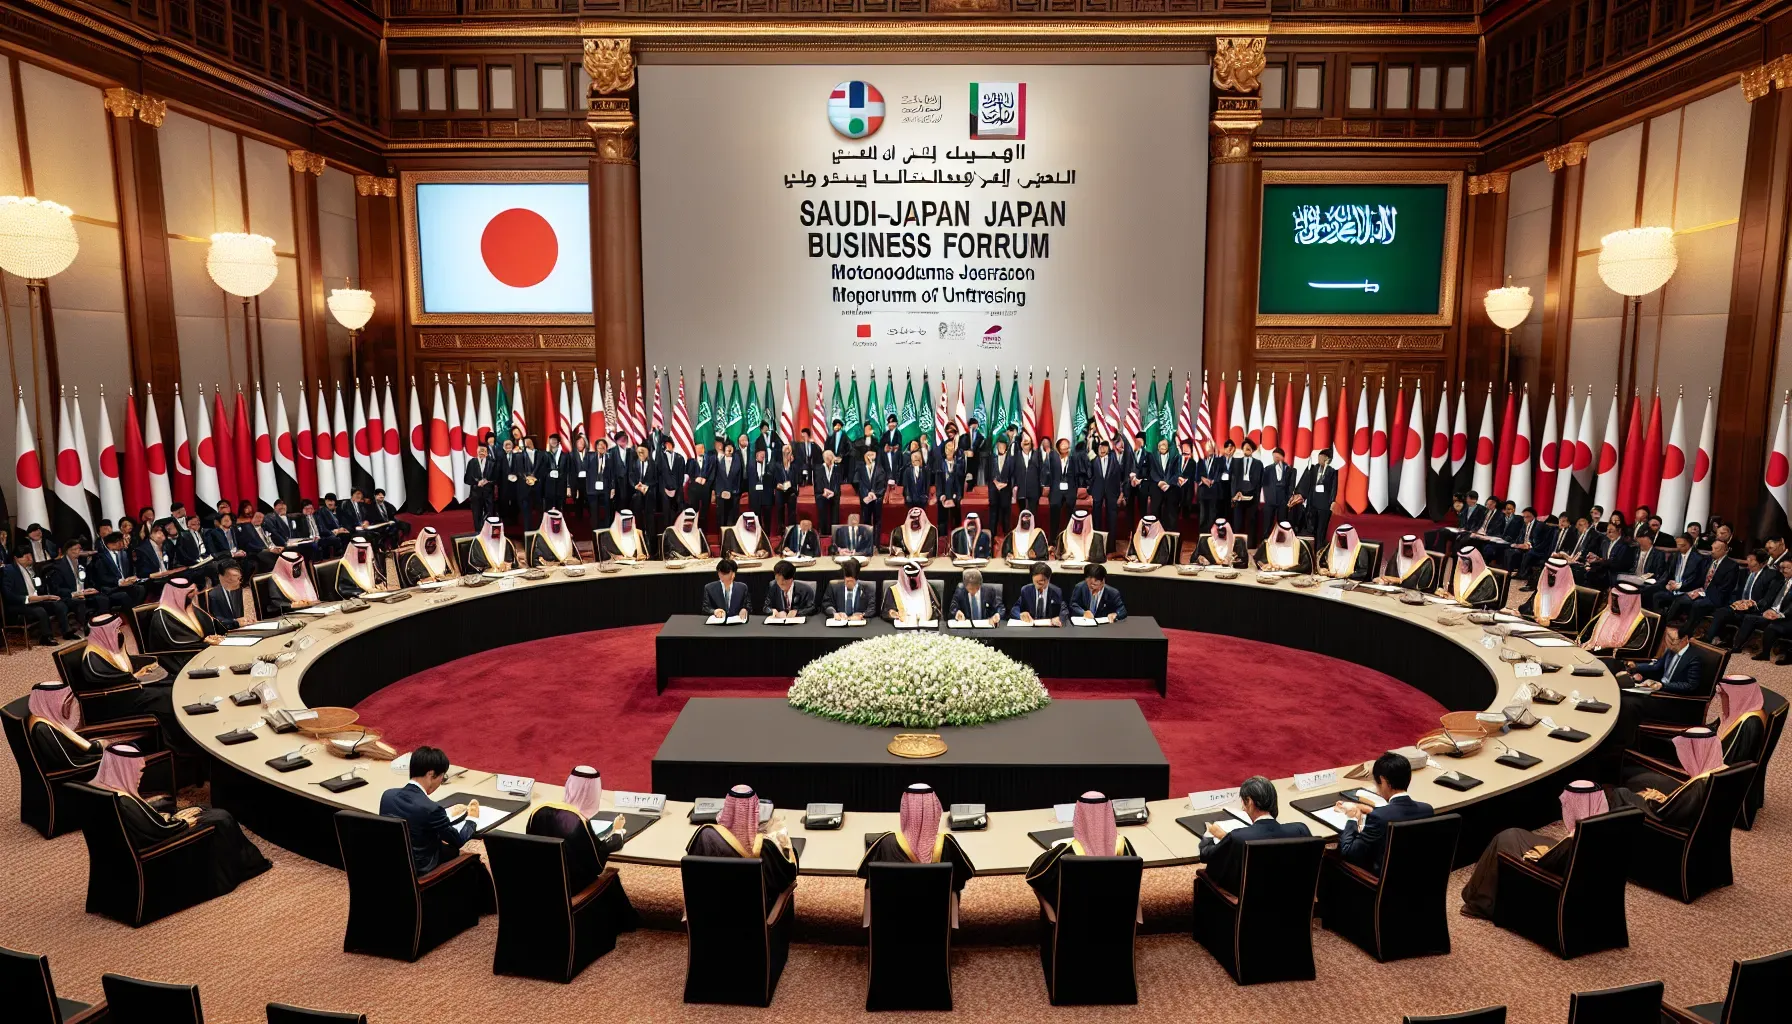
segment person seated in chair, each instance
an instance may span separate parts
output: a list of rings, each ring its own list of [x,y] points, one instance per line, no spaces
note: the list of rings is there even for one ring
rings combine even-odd
[[[519,560],[514,544],[506,537],[502,520],[495,515],[487,518],[481,530],[467,548],[466,569],[469,573],[494,572],[503,572],[515,567]]]
[[[1691,694],[1699,691],[1702,672],[1701,660],[1689,647],[1691,639],[1686,630],[1677,625],[1664,626],[1664,649],[1657,659],[1642,663],[1632,660],[1624,661],[1625,669],[1617,673],[1619,681],[1628,687],[1672,694]]]
[[[1311,573],[1313,565],[1313,557],[1307,542],[1297,536],[1291,523],[1283,520],[1269,534],[1255,552],[1253,560],[1259,571],[1275,571]]]
[[[928,520],[924,506],[911,506],[908,510],[904,521],[890,533],[888,547],[890,558],[916,558],[925,560],[933,558],[937,553],[937,528]]]
[[[799,864],[795,851],[782,827],[776,827],[769,836],[761,830],[759,800],[754,790],[745,784],[730,788],[715,822],[700,825],[686,846],[685,854],[694,856],[756,858],[761,859],[765,913],[769,915],[796,886]]]
[[[1786,632],[1792,625],[1792,558],[1768,565],[1766,575],[1778,575],[1777,589],[1769,600],[1760,603],[1754,610],[1740,616],[1737,629],[1729,649],[1733,654],[1742,652],[1758,632],[1761,638],[1761,647],[1754,660],[1769,661],[1774,646],[1785,637]]]
[[[1072,838],[1058,842],[1035,858],[1026,873],[1025,880],[1033,889],[1047,915],[1055,920],[1062,858],[1068,856],[1137,856],[1129,840],[1119,835],[1111,803],[1102,792],[1086,791],[1078,798],[1073,815]]]
[[[732,559],[725,556],[718,561],[716,568],[717,579],[706,585],[703,598],[702,613],[717,622],[726,621],[750,612],[750,595],[746,584],[735,579],[738,566]]]
[[[1615,520],[1605,524],[1604,533],[1606,540],[1603,552],[1596,554],[1586,554],[1584,561],[1584,569],[1580,570],[1580,582],[1595,589],[1604,589],[1616,581],[1619,575],[1631,573],[1635,567],[1637,550],[1634,540],[1628,537],[1621,523]]]
[[[964,525],[953,531],[950,541],[951,554],[954,562],[969,560],[987,560],[993,556],[993,536],[983,529],[981,518],[977,512],[965,514]]]
[[[786,557],[800,557],[815,558],[819,556],[819,537],[811,519],[802,518],[785,530],[779,552]]]
[[[1238,551],[1238,535],[1233,531],[1229,519],[1219,518],[1213,521],[1208,533],[1201,536],[1197,543],[1193,557],[1194,564],[1230,567],[1243,567],[1245,559]]]
[[[1390,822],[1433,817],[1434,808],[1429,804],[1414,800],[1407,792],[1411,779],[1411,764],[1405,756],[1389,751],[1379,756],[1371,767],[1375,791],[1385,803],[1377,807],[1358,801],[1339,801],[1335,807],[1348,818],[1339,837],[1339,851],[1346,861],[1379,875],[1385,860]]]
[[[841,578],[829,584],[822,605],[823,614],[835,621],[863,621],[876,611],[876,584],[858,581],[859,564],[857,560],[849,557],[842,557],[839,562]]]
[[[1606,793],[1592,781],[1578,780],[1570,783],[1560,796],[1561,818],[1567,832],[1566,837],[1558,841],[1537,832],[1521,828],[1508,828],[1497,834],[1481,854],[1470,878],[1461,891],[1463,915],[1492,920],[1497,897],[1500,853],[1518,857],[1551,874],[1561,875],[1571,863],[1575,844],[1574,833],[1579,820],[1607,813],[1610,805]]]
[[[64,683],[52,681],[36,684],[29,693],[25,725],[32,750],[46,774],[77,769],[98,768],[104,741],[87,739],[78,733],[83,724],[81,709],[73,691]]]
[[[1573,623],[1578,613],[1578,595],[1571,565],[1566,558],[1558,555],[1546,561],[1540,573],[1535,591],[1521,605],[1519,611],[1521,615],[1543,626],[1564,630]]]
[[[830,554],[837,556],[850,555],[860,559],[871,558],[876,552],[876,532],[873,528],[861,525],[859,513],[848,514],[847,521],[844,525],[835,527],[830,545]]]
[[[1321,551],[1317,568],[1319,574],[1338,579],[1369,581],[1375,573],[1376,561],[1375,553],[1362,544],[1355,528],[1346,522],[1335,528],[1330,543]]]
[[[544,514],[541,526],[534,536],[530,554],[531,563],[538,566],[577,565],[582,561],[571,533],[560,510],[551,508]]]
[[[721,528],[721,549],[723,556],[743,559],[763,559],[771,556],[770,539],[756,511],[742,512],[734,524]]]
[[[138,852],[157,847],[190,832],[195,833],[209,829],[204,838],[209,854],[205,873],[188,876],[184,881],[199,888],[198,899],[209,899],[231,892],[242,882],[266,872],[273,866],[247,838],[230,812],[200,805],[173,810],[173,797],[152,802],[138,793],[146,753],[133,743],[114,743],[104,748],[97,773],[89,785],[113,793],[127,839]]]
[[[21,544],[14,552],[13,561],[5,566],[0,582],[7,617],[31,630],[36,629],[44,644],[55,644],[75,636],[70,620],[68,607],[59,596],[51,592],[47,581],[35,565],[31,547]]]
[[[164,587],[157,606],[143,617],[146,636],[145,646],[157,652],[157,657],[170,673],[180,672],[195,655],[209,646],[216,645],[222,638],[213,617],[197,604],[197,595],[191,582],[184,577],[173,577]]]
[[[1384,574],[1376,578],[1375,582],[1385,585],[1398,586],[1423,592],[1430,592],[1435,586],[1435,565],[1424,549],[1420,546],[1417,535],[1407,534],[1402,536],[1394,554],[1386,562]]]
[[[107,535],[89,564],[93,584],[114,612],[132,607],[143,602],[145,598],[145,587],[136,574],[135,564],[128,547],[129,537],[122,531],[116,531]]]
[[[441,749],[427,745],[416,748],[411,754],[408,783],[382,792],[378,812],[383,816],[403,819],[408,825],[414,874],[418,879],[458,856],[464,844],[476,835],[477,800],[444,808],[432,798],[446,780],[452,763]],[[492,909],[492,882],[482,862],[456,872],[454,885],[459,898],[473,901],[482,914]]]
[[[1712,775],[1726,767],[1723,744],[1714,731],[1706,726],[1694,726],[1673,739],[1678,765],[1674,775],[1637,765],[1626,765],[1621,774],[1622,785],[1609,789],[1608,796],[1613,807],[1631,806],[1643,810],[1652,820],[1681,831],[1693,831],[1703,813]]]
[[[912,624],[937,620],[940,616],[940,607],[931,587],[919,565],[906,565],[895,582],[885,591],[881,614],[890,621]]]
[[[1019,561],[1024,562],[1043,561],[1049,557],[1049,543],[1044,530],[1036,528],[1033,510],[1023,508],[1017,518],[1016,526],[1003,538],[1000,550],[1001,556],[1011,562]]]
[[[218,583],[201,594],[201,607],[212,616],[218,629],[227,632],[257,621],[255,606],[249,591],[244,585],[243,566],[233,559],[226,558],[218,563]]]
[[[1060,558],[1066,563],[1084,563],[1106,561],[1106,533],[1094,529],[1090,512],[1085,509],[1077,509],[1071,513],[1068,525],[1058,536],[1058,549]]]
[[[1178,553],[1179,539],[1171,536],[1165,529],[1158,516],[1148,514],[1140,517],[1132,536],[1127,555],[1128,562],[1146,565],[1173,565]]]
[[[955,621],[985,622],[992,626],[999,624],[1005,612],[1001,587],[995,584],[986,583],[981,570],[973,568],[965,571],[960,585],[955,589],[950,605],[951,618]]]
[[[954,928],[958,923],[958,900],[966,882],[976,874],[975,866],[943,824],[944,811],[937,795],[930,785],[917,783],[909,786],[902,794],[899,807],[899,827],[897,831],[867,835],[870,844],[861,860],[857,874],[862,878],[869,878],[868,866],[873,863],[951,864],[953,903],[949,917]]]
[[[154,657],[132,656],[125,650],[122,619],[113,613],[94,617],[81,655],[78,671],[70,676],[77,692],[100,692],[136,683],[139,688],[128,701],[108,702],[107,707],[116,709],[116,718],[148,714],[156,717],[164,734],[177,746],[183,746],[196,753],[197,746],[184,739],[186,732],[177,725],[172,696],[172,677]]]
[[[1107,572],[1105,566],[1098,563],[1086,566],[1083,573],[1084,579],[1075,586],[1069,604],[1069,615],[1073,618],[1089,618],[1099,622],[1113,623],[1126,618],[1127,612],[1122,595],[1118,589],[1107,584]]]
[[[1200,840],[1199,853],[1209,879],[1228,893],[1237,894],[1241,886],[1244,857],[1244,841],[1309,836],[1310,830],[1301,822],[1285,824],[1276,820],[1278,800],[1274,785],[1261,775],[1248,778],[1240,787],[1240,800],[1250,824],[1227,832],[1216,823],[1209,823],[1206,836]]]
[[[698,513],[694,508],[683,509],[676,521],[663,532],[661,539],[661,557],[668,561],[692,559],[705,559],[711,557],[708,539],[701,527]]]
[[[1052,571],[1048,562],[1039,561],[1032,564],[1030,572],[1031,582],[1022,587],[1016,601],[1009,612],[1010,617],[1025,622],[1047,621],[1055,626],[1062,625],[1067,615],[1061,589],[1051,583]]]
[[[368,593],[382,590],[378,561],[374,545],[364,537],[356,537],[337,563],[332,584],[338,596],[344,599],[356,598]]]
[[[815,611],[815,598],[813,585],[796,581],[794,564],[786,560],[779,560],[774,567],[774,579],[765,596],[763,613],[774,619],[805,618]]]
[[[459,576],[450,562],[446,548],[436,528],[427,526],[422,529],[413,545],[400,564],[399,573],[401,585],[408,588],[427,582],[437,582],[455,579]]]
[[[273,586],[267,611],[270,616],[281,616],[295,609],[311,607],[319,604],[319,597],[308,563],[298,551],[288,550],[281,555],[270,576]]]
[[[526,834],[563,839],[564,844],[568,894],[576,896],[596,882],[604,872],[609,855],[621,849],[627,837],[621,826],[625,818],[613,814],[611,827],[598,840],[591,825],[598,820],[602,781],[595,768],[579,764],[569,774],[564,787],[564,802],[543,802],[531,815],[526,827]],[[626,913],[631,926],[634,916],[630,907]],[[620,890],[620,879],[615,879],[611,886]],[[624,895],[621,900],[623,907],[628,905]]]
[[[1451,597],[1462,604],[1477,608],[1491,608],[1499,602],[1499,581],[1487,565],[1479,546],[1464,543],[1456,552],[1456,572],[1447,590],[1440,588],[1442,596]]]
[[[1640,589],[1635,584],[1621,583],[1611,589],[1606,605],[1591,622],[1580,646],[1616,667],[1621,667],[1619,660],[1628,654],[1642,653],[1647,645],[1650,627],[1643,611]]]

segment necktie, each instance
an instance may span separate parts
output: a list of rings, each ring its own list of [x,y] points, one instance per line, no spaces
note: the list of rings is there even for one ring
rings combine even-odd
[[[1705,580],[1706,585],[1709,586],[1718,568],[1718,563],[1714,557],[1708,571]]]
[[[1046,592],[1042,590],[1038,595],[1038,617],[1042,618],[1046,616]]]
[[[979,610],[980,608],[979,596],[977,592],[970,593],[971,613],[971,618],[976,619],[980,618]]]
[[[1670,658],[1668,663],[1663,673],[1663,681],[1671,680],[1681,655],[1682,651],[1676,651]]]
[[[856,589],[856,585],[849,585],[845,587],[846,597],[845,605],[847,614],[853,614],[855,610]]]

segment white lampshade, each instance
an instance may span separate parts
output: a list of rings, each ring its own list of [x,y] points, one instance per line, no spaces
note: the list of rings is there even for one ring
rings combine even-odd
[[[274,282],[278,271],[273,239],[261,235],[221,231],[210,236],[211,243],[207,258],[207,271],[217,285],[230,294],[245,298],[259,295]]]
[[[1664,227],[1642,227],[1618,231],[1603,236],[1597,271],[1606,285],[1619,294],[1634,297],[1648,294],[1662,287],[1676,272],[1678,259],[1673,229]]]
[[[72,210],[57,203],[32,197],[0,196],[0,268],[19,277],[31,280],[46,279],[66,270],[79,252],[79,242],[71,220]]]
[[[1523,322],[1529,315],[1534,301],[1528,286],[1507,286],[1487,291],[1484,300],[1486,312],[1495,325],[1505,330],[1511,330]]]
[[[327,306],[334,319],[343,327],[352,331],[360,329],[369,321],[375,310],[376,303],[373,294],[366,290],[347,288],[332,289],[327,298]]]

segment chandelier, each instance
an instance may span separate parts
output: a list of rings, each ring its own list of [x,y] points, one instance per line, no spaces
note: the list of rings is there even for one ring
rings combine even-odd
[[[333,318],[343,327],[351,331],[356,331],[365,326],[375,311],[375,300],[371,291],[344,287],[331,290],[327,299],[327,306]]]
[[[233,232],[220,232],[210,236],[211,243],[206,264],[208,274],[219,287],[228,293],[246,299],[261,294],[274,282],[278,271],[273,239],[262,235]]]
[[[1677,270],[1678,258],[1673,229],[1665,227],[1639,227],[1610,233],[1602,238],[1598,266],[1599,275],[1607,286],[1621,295],[1639,298],[1664,286]]]
[[[68,268],[78,253],[79,243],[71,218],[72,210],[60,204],[32,197],[0,196],[0,269],[30,281],[48,279]]]
[[[1514,329],[1528,317],[1534,301],[1528,286],[1508,286],[1489,290],[1484,297],[1484,304],[1488,316],[1495,325],[1506,331]]]

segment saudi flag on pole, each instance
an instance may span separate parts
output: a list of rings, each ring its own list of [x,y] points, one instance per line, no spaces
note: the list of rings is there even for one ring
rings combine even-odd
[[[1086,375],[1080,379],[1070,426],[1072,431],[1071,436],[1074,443],[1080,443],[1088,428],[1090,418],[1086,392]]]
[[[1160,421],[1158,407],[1157,382],[1154,374],[1152,378],[1145,406],[1142,426],[1146,437],[1146,447],[1149,452],[1155,452],[1157,443],[1160,438]]]
[[[494,418],[494,436],[498,439],[504,439],[510,436],[511,417],[510,403],[500,374],[496,388],[496,402]],[[501,447],[502,441],[496,439],[493,443]]]
[[[929,381],[926,371],[924,371],[921,392],[924,399],[917,405],[917,422],[918,436],[924,438],[924,445],[928,447],[932,446],[936,428],[933,411]]]
[[[845,407],[845,412],[842,417],[845,422],[845,428],[848,437],[856,437],[862,434],[862,416],[860,387],[855,370],[850,373],[850,388]]]
[[[864,422],[873,425],[874,429],[881,431],[883,427],[883,421],[884,415],[880,407],[880,403],[874,369],[869,374],[866,396],[865,417]]]
[[[852,438],[851,425],[845,422],[845,406],[840,378],[836,369],[834,376],[834,386],[828,408],[832,413],[832,418],[842,420],[843,426],[849,440]],[[830,430],[832,429],[830,421]]]
[[[990,443],[992,454],[994,440],[1001,439],[1005,423],[1004,397],[999,369],[995,372],[993,384],[993,400],[987,419],[981,419],[985,430],[991,439]]]
[[[749,374],[749,386],[743,411],[743,421],[742,432],[746,434],[750,441],[757,439],[761,430],[763,410],[759,399],[756,379],[750,367]]]
[[[970,416],[976,419],[981,429],[985,431],[989,430],[989,422],[986,416],[986,403],[984,387],[980,370],[976,373],[976,384]]]
[[[920,436],[920,431],[912,377],[912,372],[907,377],[905,393],[899,417],[899,427],[904,445]]]
[[[1175,396],[1173,369],[1165,384],[1163,396],[1158,410],[1159,428],[1159,435],[1171,442],[1172,449],[1176,448],[1178,442],[1177,427],[1177,410]]]
[[[694,432],[694,442],[708,446],[714,439],[714,411],[711,397],[705,374],[700,370],[700,384],[698,398],[698,408]]]
[[[894,390],[893,377],[893,371],[886,367],[886,382],[883,405],[883,414],[886,419],[890,416],[897,416],[899,428],[901,420],[900,409]],[[880,433],[885,427],[886,423],[878,423],[874,425]]]
[[[733,376],[731,392],[728,403],[728,418],[726,424],[726,437],[731,441],[737,440],[745,431],[746,421],[745,408],[738,380],[738,373]]]
[[[1011,380],[1011,388],[1007,410],[1006,420],[1002,427],[1004,431],[1011,426],[1017,429],[1021,427],[1024,413],[1019,386],[1019,374],[1017,369],[1013,374]]]

